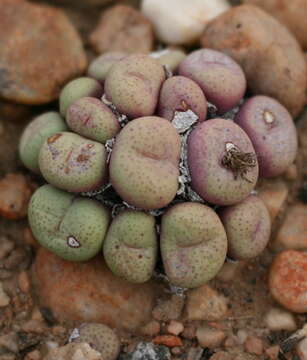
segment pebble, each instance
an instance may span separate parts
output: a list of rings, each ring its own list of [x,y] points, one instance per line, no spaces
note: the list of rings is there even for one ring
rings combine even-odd
[[[1,97],[11,101],[27,104],[40,104],[47,103],[57,98],[60,90],[67,81],[83,72],[86,66],[86,57],[80,37],[62,10],[47,6],[36,4],[23,0],[0,0],[0,11],[2,20],[0,26],[0,39],[1,51],[0,58],[1,68],[0,91]]]
[[[24,359],[25,360],[40,360],[42,359],[41,354],[39,350],[36,350],[32,351],[28,353],[27,354]]]
[[[187,352],[186,360],[201,360],[204,350],[200,347],[191,347]]]
[[[185,324],[184,330],[183,331],[181,335],[184,338],[191,340],[195,338],[196,336],[196,329],[195,325],[191,323],[192,324]]]
[[[153,344],[153,343],[142,342],[137,345],[137,346],[135,350],[131,353],[126,355],[121,355],[118,360],[171,360],[171,355],[170,351],[167,347]]]
[[[177,336],[171,335],[161,335],[156,337],[152,340],[154,344],[160,345],[164,345],[168,347],[178,347],[183,346],[182,340]]]
[[[280,348],[278,345],[273,345],[275,346],[272,346],[266,349],[265,352],[266,356],[271,360],[277,360],[278,358],[278,356]]]
[[[235,262],[226,261],[219,272],[216,276],[217,279],[224,282],[230,282],[234,280],[235,280],[238,274],[242,269],[244,267],[245,263],[244,261],[233,261]]]
[[[303,250],[307,250],[307,205],[298,203],[288,208],[284,222],[280,228],[276,237],[273,244],[273,248],[278,251],[286,249]]]
[[[142,11],[153,24],[157,37],[163,42],[170,45],[187,45],[196,42],[199,38],[208,22],[223,12],[227,10],[230,6],[226,0],[167,0],[143,0],[141,6]]]
[[[224,296],[213,289],[208,285],[203,285],[203,286],[189,291],[187,295],[186,315],[188,320],[198,320],[217,321],[223,319],[226,315],[228,311],[227,300]]]
[[[18,342],[18,337],[16,333],[14,332],[10,332],[10,333],[0,336],[0,350],[6,349],[5,350],[15,353],[18,353],[19,349]]]
[[[237,333],[237,338],[240,344],[244,344],[248,336],[248,335],[247,331],[243,329],[239,329]]]
[[[9,305],[10,302],[10,298],[9,297],[5,292],[3,288],[3,286],[1,282],[0,283],[0,308]]]
[[[0,239],[0,260],[4,259],[6,256],[10,254],[13,249],[14,249],[15,245],[13,241],[4,236],[1,236]]]
[[[271,308],[266,314],[264,318],[264,321],[268,329],[272,331],[293,331],[297,329],[297,327],[295,319],[292,313],[286,311],[282,309],[276,308]]]
[[[43,360],[104,360],[99,352],[91,348],[89,344],[85,343],[71,343],[64,346],[58,348],[52,349],[49,353]]]
[[[262,182],[261,186],[257,189],[258,193],[257,195],[262,199],[266,206],[268,210],[271,217],[272,222],[274,221],[281,210],[282,210],[288,196],[289,190],[287,184],[282,179],[278,178],[276,179],[267,179]]]
[[[285,250],[277,255],[272,263],[269,275],[269,288],[272,295],[276,301],[292,312],[303,313],[307,312],[307,253],[294,250]]]
[[[247,352],[252,353],[250,354],[262,355],[263,351],[263,343],[261,339],[255,336],[249,336],[246,340],[244,345]]]
[[[46,331],[46,327],[43,321],[31,319],[21,325],[21,328],[24,332],[38,334],[42,334]]]
[[[207,348],[214,349],[220,346],[224,340],[226,336],[225,332],[221,330],[216,329],[206,326],[201,326],[197,328],[196,333],[196,337],[200,346],[204,348]]]
[[[293,181],[297,179],[298,175],[298,170],[296,164],[291,164],[293,165],[290,165],[284,174],[285,178],[290,181]]]
[[[18,285],[20,289],[23,293],[29,293],[30,289],[30,281],[28,273],[25,271],[23,271],[19,273],[18,278]]]
[[[135,330],[149,322],[154,303],[159,295],[159,287],[152,281],[142,284],[133,284],[113,275],[104,262],[102,258],[97,257],[87,262],[76,263],[63,260],[41,247],[36,256],[34,271],[38,293],[41,305],[50,309],[56,319],[62,322],[94,322],[103,323],[113,328]]]
[[[179,334],[183,332],[184,328],[184,326],[181,322],[173,320],[171,320],[167,327],[167,332],[170,334],[178,336]]]
[[[300,360],[307,360],[307,338],[305,338],[299,342],[296,348],[297,355],[300,357]]]
[[[233,356],[228,353],[227,353],[223,351],[219,351],[217,352],[210,357],[210,360],[232,360],[233,358]]]
[[[32,190],[25,176],[21,174],[7,174],[4,178],[0,180],[0,215],[8,219],[20,219],[26,217],[28,204],[32,193]],[[0,6],[0,12],[1,10],[1,4]],[[1,62],[1,55],[0,60]],[[1,45],[1,39],[0,42]]]
[[[184,306],[185,300],[184,302],[184,297],[176,294],[173,294],[170,299],[161,302],[153,309],[152,314],[152,315],[155,320],[167,322],[167,321],[174,320],[178,319],[181,315]]]
[[[129,54],[134,53],[148,53],[153,50],[154,40],[154,35],[152,25],[148,19],[139,11],[129,6],[123,5],[116,5],[103,12],[99,22],[96,28],[90,36],[90,42],[94,49],[99,53],[103,53],[109,51],[117,51],[124,52]]]
[[[140,329],[140,334],[144,336],[154,337],[155,336],[159,334],[160,332],[161,327],[159,322],[155,320],[153,320],[151,321]]]

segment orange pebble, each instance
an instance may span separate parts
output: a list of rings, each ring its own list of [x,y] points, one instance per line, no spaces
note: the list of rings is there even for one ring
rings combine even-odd
[[[277,255],[271,266],[269,277],[269,287],[272,295],[275,299],[278,302],[286,308],[294,312],[301,313],[307,312],[307,252],[303,252],[294,250],[286,250]]]
[[[182,340],[177,336],[169,335],[160,335],[162,336],[158,336],[153,339],[153,343],[156,344],[160,345],[164,345],[168,347],[178,347],[183,346]]]

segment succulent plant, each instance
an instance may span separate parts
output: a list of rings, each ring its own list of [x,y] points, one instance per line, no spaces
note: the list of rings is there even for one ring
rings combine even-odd
[[[186,288],[192,288],[197,287],[211,280],[218,272],[225,261],[227,249],[227,240],[224,228],[218,216],[212,209],[205,205],[194,202],[187,202],[174,205],[162,216],[161,231],[161,252],[165,271],[171,283],[178,286]]]
[[[271,230],[271,221],[269,213],[265,205],[261,199],[253,195],[251,195],[238,204],[223,208],[219,212],[219,214],[226,231],[228,242],[228,252],[229,256],[235,259],[248,259],[258,256],[264,249],[269,241]]]
[[[175,197],[178,187],[178,181],[179,171],[178,167],[180,152],[180,137],[170,122],[163,118],[150,116],[136,119],[128,123],[121,131],[116,138],[111,157],[110,166],[110,181],[113,186],[122,199],[131,205],[144,209],[156,209],[161,208],[169,204]]]
[[[181,63],[179,67],[179,75],[185,76],[195,81],[202,89],[208,101],[214,104],[217,108],[220,114],[232,109],[243,98],[246,88],[246,80],[242,68],[231,58],[221,52],[209,49],[202,49],[190,53]]]
[[[63,117],[66,117],[67,110],[72,103],[81,98],[86,96],[91,97],[96,97],[98,98],[102,96],[103,92],[103,88],[101,84],[95,79],[88,77],[81,77],[71,81],[65,85],[60,94],[59,100],[59,104],[60,112]]]
[[[184,59],[186,56],[186,54],[182,49],[173,47],[175,48],[168,48],[150,53],[150,56],[154,58],[159,61],[160,64],[164,66],[169,70],[174,73],[176,73],[179,65]]]
[[[158,101],[159,91],[162,84],[165,79],[165,73],[161,64],[156,60],[146,55],[130,55],[120,60],[114,64],[108,73],[105,82],[105,92],[108,100],[112,102],[116,107],[118,111],[126,115],[130,118],[134,118],[153,115]]]
[[[73,342],[82,343],[88,343],[94,349],[101,353],[103,360],[117,360],[120,350],[120,341],[118,337],[112,329],[107,326],[103,324],[95,323],[85,323],[80,326],[77,330],[78,336],[73,336]]]
[[[191,176],[193,189],[205,200],[213,204],[220,205],[230,205],[238,203],[247,197],[254,188],[258,178],[258,166],[256,154],[252,144],[249,138],[243,130],[237,125],[233,121],[217,118],[200,123],[191,133],[188,139],[188,164]]]
[[[276,100],[267,96],[259,96],[249,98],[241,108],[235,119],[236,123],[241,126],[250,138],[254,146],[258,159],[260,176],[265,177],[273,177],[281,174],[292,164],[296,157],[298,145],[297,132],[292,118],[287,109]]]
[[[138,283],[145,282],[150,279],[153,273],[157,258],[158,245],[157,244],[157,236],[155,226],[155,220],[154,216],[138,211],[128,210],[122,212],[118,215],[113,220],[106,237],[103,248],[104,257],[108,266],[114,274],[131,282]]]
[[[56,133],[67,130],[67,127],[64,121],[61,117],[60,114],[54,111],[50,111],[42,114],[33,119],[25,128],[22,134],[19,144],[19,155],[21,160],[26,167],[32,171],[36,173],[40,173],[38,161],[39,153],[41,147],[45,140]]]
[[[115,114],[110,109],[110,108],[97,98],[89,97],[84,97],[79,99],[70,105],[67,111],[66,117],[66,121],[70,129],[78,134],[101,143],[106,143],[107,140],[113,138],[120,130],[120,124]]]
[[[182,76],[173,76],[166,80],[163,84],[160,91],[160,96],[158,106],[158,115],[172,121],[176,112],[185,112],[189,110],[193,111],[198,117],[200,122],[201,121],[205,120],[207,112],[207,102],[204,94],[201,89],[197,84],[197,83],[190,79]]]
[[[39,166],[42,174],[46,181],[58,188],[72,192],[87,192],[99,189],[106,181],[107,176],[106,155],[105,147],[101,144],[84,138],[76,134],[68,132],[61,132],[53,135],[44,141],[39,154]]]
[[[36,190],[32,197],[29,205],[28,214],[29,222],[34,235],[41,245],[64,259],[74,261],[84,261],[89,259],[96,255],[101,249],[108,227],[110,218],[108,210],[98,202],[94,200],[78,197],[48,185],[44,185]]]
[[[124,58],[124,57],[128,55],[122,52],[107,52],[94,59],[89,66],[87,74],[88,74],[88,76],[93,78],[97,80],[103,84],[105,80],[108,72],[113,65],[114,64],[118,61]]]

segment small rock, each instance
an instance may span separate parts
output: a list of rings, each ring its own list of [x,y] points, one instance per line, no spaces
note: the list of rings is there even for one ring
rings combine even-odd
[[[15,246],[14,242],[10,240],[6,237],[5,236],[1,236],[0,239],[0,260],[4,259],[7,255],[9,255],[14,248]]]
[[[46,328],[45,323],[39,320],[34,320],[32,319],[22,324],[21,328],[24,332],[38,334],[43,334],[46,330]]]
[[[89,344],[85,343],[71,343],[64,346],[51,350],[48,355],[43,360],[104,360],[99,352],[91,348]]]
[[[293,312],[303,313],[307,312],[307,253],[294,250],[285,250],[276,256],[271,266],[269,277],[269,288],[271,293],[275,300],[289,310]]]
[[[196,335],[199,345],[204,348],[208,348],[213,349],[219,347],[222,343],[226,336],[224,332],[221,330],[216,329],[206,326],[199,326],[196,331]]]
[[[94,322],[103,323],[113,328],[135,330],[150,321],[153,305],[160,293],[158,285],[150,281],[143,284],[133,284],[114,276],[105,264],[102,258],[98,257],[86,262],[76,263],[63,260],[41,247],[37,252],[34,268],[34,273],[41,305],[50,309],[56,319],[62,322]]]
[[[283,331],[281,330],[289,331],[293,331],[297,329],[297,328],[294,316],[291,313],[281,309],[275,308],[271,308],[265,316],[264,320],[266,324],[267,327],[272,331]]]
[[[153,337],[159,334],[160,333],[160,329],[161,327],[159,322],[155,320],[154,320],[152,321],[151,321],[140,329],[140,334],[144,336],[148,336]]]
[[[289,190],[287,184],[283,180],[278,178],[279,179],[267,179],[262,183],[261,187],[257,189],[258,191],[258,195],[264,202],[270,214],[272,222],[273,222],[283,207],[287,198]]]
[[[298,175],[298,170],[296,164],[291,164],[293,165],[290,165],[284,174],[285,178],[290,181],[293,181],[297,179]]]
[[[18,337],[16,333],[14,332],[12,332],[5,335],[0,336],[0,350],[6,349],[4,350],[9,351],[14,353],[18,353],[19,349],[18,344]]]
[[[224,346],[227,350],[227,348],[231,348],[235,347],[239,344],[238,337],[234,336],[235,335],[232,335],[228,336],[224,342]]]
[[[186,359],[189,360],[201,360],[203,355],[204,349],[203,349],[199,347],[192,347],[188,350]]]
[[[25,227],[23,233],[23,239],[25,243],[26,244],[31,246],[36,249],[37,249],[41,246],[35,238],[30,228],[29,227]]]
[[[178,336],[184,329],[184,327],[182,323],[174,320],[171,320],[167,327],[167,332],[170,334]]]
[[[247,331],[243,329],[239,329],[237,333],[237,337],[238,341],[240,344],[244,344],[248,336],[248,335]]]
[[[232,360],[233,358],[233,356],[228,353],[227,353],[223,351],[219,351],[217,352],[210,357],[210,360]]]
[[[17,359],[15,355],[13,354],[7,353],[9,354],[6,354],[0,355],[0,360],[15,360]]]
[[[22,271],[18,276],[18,285],[20,289],[23,293],[29,293],[30,289],[30,281],[28,273],[26,271]]]
[[[153,343],[159,345],[164,345],[168,347],[178,347],[183,346],[182,340],[177,336],[169,335],[162,335],[158,336],[153,339]]]
[[[238,273],[242,268],[244,266],[245,262],[241,261],[229,262],[231,261],[226,261],[219,272],[216,276],[217,279],[222,281],[225,282],[230,282],[236,279],[236,277]]]
[[[307,250],[307,216],[306,218],[307,210],[307,205],[301,204],[297,204],[288,208],[286,216],[284,221],[274,241],[273,245],[274,249],[278,251],[286,249],[303,250]]]
[[[27,104],[40,104],[49,102],[56,99],[62,86],[70,79],[83,72],[86,66],[86,59],[81,40],[75,29],[71,24],[62,10],[42,5],[34,4],[24,0],[1,0],[0,5],[1,20],[0,31],[0,44],[2,50],[0,56],[1,69],[0,94],[3,98],[16,102]]]
[[[28,353],[27,354],[24,359],[25,360],[40,360],[42,359],[41,354],[39,350],[36,350],[32,351]]]
[[[154,26],[156,34],[161,41],[167,44],[178,45],[182,44],[187,45],[192,43],[198,40],[208,22],[229,8],[230,6],[226,0],[167,0],[143,0],[141,7],[143,13],[150,19]]]
[[[216,291],[207,285],[204,285],[200,287],[189,291],[187,295],[187,301],[186,312],[188,320],[200,320],[215,321],[220,320],[224,318],[228,311],[227,303],[227,299]]]
[[[245,347],[246,351],[252,354],[261,355],[262,355],[263,351],[263,343],[261,339],[255,336],[249,336],[245,342]]]
[[[167,347],[158,345],[154,345],[153,343],[140,342],[134,352],[131,353],[126,355],[120,355],[119,360],[169,360],[171,359],[171,355],[170,351]]]
[[[278,356],[280,348],[278,345],[277,345],[269,347],[265,351],[265,353],[270,360],[277,360],[278,358]]]
[[[3,263],[5,269],[10,270],[16,269],[17,267],[21,268],[25,268],[29,264],[30,258],[29,260],[29,255],[25,249],[21,247],[19,247],[10,253],[9,257],[6,258]]]
[[[152,26],[148,19],[139,11],[131,7],[124,5],[117,5],[103,12],[98,25],[90,37],[90,42],[94,48],[99,53],[103,53],[109,51],[119,51],[128,53],[148,53],[153,49],[154,37]]]
[[[178,319],[181,315],[184,305],[184,297],[179,295],[173,294],[169,300],[166,300],[157,305],[153,310],[152,314],[153,318],[159,321],[163,321],[165,322]]]
[[[184,329],[181,335],[183,338],[191,340],[195,338],[196,336],[196,328],[194,324],[189,324],[185,325]]]
[[[21,174],[7,174],[0,182],[0,215],[8,219],[19,219],[23,218],[27,215],[27,211],[28,203],[32,194],[32,190],[26,178]],[[1,2],[0,9],[1,9],[2,4]],[[1,45],[1,39],[0,42]]]
[[[307,360],[307,338],[305,338],[299,342],[296,348],[296,351],[301,360]]]
[[[3,288],[3,286],[1,282],[0,283],[0,307],[4,307],[8,305],[9,305],[10,301],[10,298],[9,297],[5,292]]]
[[[183,350],[182,347],[175,347],[171,348],[171,353],[174,355],[178,355],[182,354]]]

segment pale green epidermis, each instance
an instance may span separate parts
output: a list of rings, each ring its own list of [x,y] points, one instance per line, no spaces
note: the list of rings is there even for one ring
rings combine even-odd
[[[56,133],[67,130],[67,127],[64,121],[61,117],[59,113],[55,112],[49,112],[41,115],[36,118],[28,124],[23,133],[20,140],[19,147],[19,155],[21,160],[26,167],[31,170],[37,173],[39,172],[39,168],[38,159],[40,149],[45,140]]]
[[[60,190],[56,189],[49,185],[45,185],[36,191],[31,200],[28,213],[30,225],[34,235],[42,245],[59,256],[67,260],[78,261],[84,261],[94,256],[99,252],[106,233],[109,221],[109,215],[107,210],[100,204],[93,200],[80,198],[76,198],[72,195]]]
[[[104,245],[104,254],[107,264],[115,275],[122,277],[129,281],[139,283],[149,280],[153,272],[157,256],[157,237],[155,227],[155,221],[154,217],[145,213],[136,211],[128,211],[119,214],[112,224],[107,235]]]

